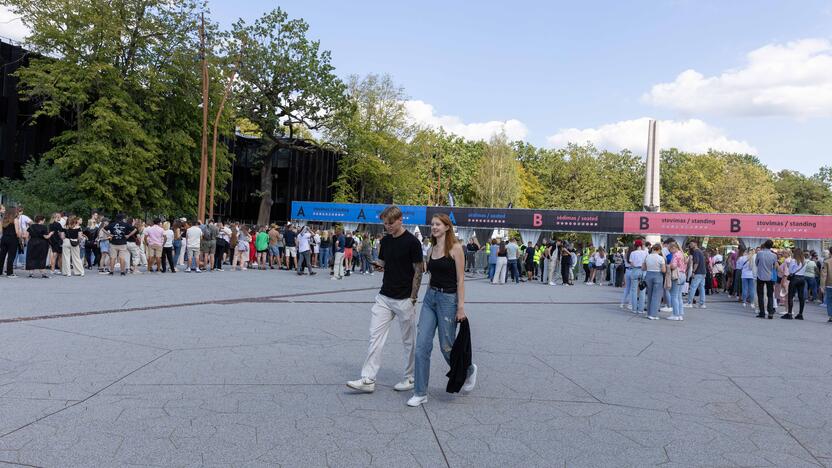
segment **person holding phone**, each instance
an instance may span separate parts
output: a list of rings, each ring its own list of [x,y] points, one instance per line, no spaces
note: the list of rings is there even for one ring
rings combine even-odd
[[[379,216],[388,235],[381,240],[380,250],[375,265],[384,271],[381,290],[377,295],[371,310],[370,333],[368,352],[359,379],[347,382],[347,387],[361,392],[370,393],[374,391],[376,376],[380,367],[383,347],[386,341],[393,320],[398,319],[401,331],[404,351],[404,380],[393,387],[397,391],[406,391],[414,389],[414,371],[416,319],[415,308],[424,268],[421,246],[417,238],[403,227],[403,217],[401,209],[396,206],[387,206]],[[336,264],[340,260],[336,253]]]

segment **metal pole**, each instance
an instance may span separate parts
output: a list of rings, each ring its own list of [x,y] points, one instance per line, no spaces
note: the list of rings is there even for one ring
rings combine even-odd
[[[203,119],[202,136],[201,159],[199,181],[199,195],[197,219],[204,222],[205,211],[207,172],[208,144],[208,102],[209,98],[208,75],[207,59],[205,43],[205,35],[204,12],[201,16],[200,33],[200,40],[202,64],[203,92]]]

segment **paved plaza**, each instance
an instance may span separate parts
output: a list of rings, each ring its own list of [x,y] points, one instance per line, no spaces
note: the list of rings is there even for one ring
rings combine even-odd
[[[248,272],[39,279],[0,279],[3,306],[0,310],[0,463],[50,467],[73,466],[495,466],[832,466],[832,324],[826,324],[825,309],[809,304],[806,321],[760,320],[722,295],[713,299],[706,310],[688,309],[685,322],[649,321],[618,308],[619,290],[599,286],[490,285],[480,279],[467,281],[467,312],[471,320],[474,360],[479,366],[478,386],[469,396],[446,394],[445,364],[434,349],[428,405],[415,409],[404,406],[409,395],[391,389],[401,378],[402,354],[398,327],[392,328],[375,394],[354,394],[343,383],[358,378],[366,350],[370,307],[382,277],[357,275],[336,283],[325,274],[304,278],[284,272]]]

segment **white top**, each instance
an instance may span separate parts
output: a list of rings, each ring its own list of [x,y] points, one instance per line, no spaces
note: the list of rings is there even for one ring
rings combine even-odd
[[[227,227],[229,226],[225,226],[219,231],[218,236],[218,238],[220,238],[226,241],[226,242],[230,242],[231,235],[232,233],[231,228]]]
[[[646,261],[646,267],[648,272],[661,272],[662,268],[666,263],[664,256],[654,253],[652,253],[647,256]]]
[[[298,234],[297,239],[298,252],[304,252],[310,250],[310,241],[311,235],[306,229],[303,233]]]
[[[195,225],[188,228],[186,232],[187,246],[189,248],[199,248],[201,239],[203,234],[201,228]]]
[[[714,263],[721,262],[723,262],[723,257],[722,255],[717,253],[713,258]]]
[[[595,266],[599,267],[603,267],[605,263],[606,259],[606,256],[602,256],[597,253],[593,255],[593,259]]]
[[[173,247],[173,243],[174,233],[172,229],[169,229],[164,231],[165,240],[163,246],[165,248],[171,248]]]
[[[647,250],[640,249],[636,249],[631,252],[629,258],[629,264],[628,266],[637,268],[641,268],[644,261],[648,254]]]

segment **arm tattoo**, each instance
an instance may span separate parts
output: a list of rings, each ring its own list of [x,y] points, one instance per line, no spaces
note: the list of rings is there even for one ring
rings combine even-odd
[[[417,299],[424,271],[423,263],[414,263],[414,274],[412,286],[411,299],[416,300]]]

